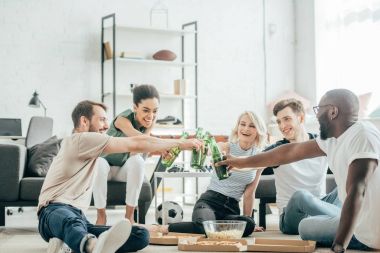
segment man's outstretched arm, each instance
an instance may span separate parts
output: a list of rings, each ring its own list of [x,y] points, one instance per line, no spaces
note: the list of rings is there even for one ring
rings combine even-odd
[[[358,159],[353,161],[350,165],[347,179],[346,184],[346,188],[347,196],[343,205],[341,215],[340,221],[335,240],[333,246],[332,250],[336,252],[340,252],[347,247],[353,235],[355,224],[357,220],[360,210],[362,206],[363,200],[366,193],[368,182],[375,170],[378,165],[378,160],[374,159]]]
[[[265,152],[252,156],[244,158],[229,158],[223,161],[217,163],[216,165],[226,165],[230,167],[239,168],[260,168],[272,166],[276,166],[293,162],[300,160],[321,156],[325,156],[325,154],[319,147],[315,140],[310,140],[305,142],[299,143],[293,143],[282,145],[269,151]]]
[[[127,137],[114,137],[110,139],[103,153],[107,154],[112,153],[124,153],[128,152],[141,153],[157,152],[156,151],[162,152],[170,149],[174,147],[178,147],[183,150],[201,149],[203,142],[196,139],[162,139],[154,137],[143,135],[139,136]]]

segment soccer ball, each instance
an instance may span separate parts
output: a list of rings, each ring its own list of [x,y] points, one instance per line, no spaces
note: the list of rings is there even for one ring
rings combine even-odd
[[[156,212],[156,221],[160,224],[162,224],[163,219],[163,215],[165,216],[165,220],[167,224],[176,223],[181,222],[183,219],[183,211],[181,207],[178,203],[171,201],[166,201],[163,203],[164,207],[164,214],[163,213],[162,210],[162,204],[161,204],[157,207]]]

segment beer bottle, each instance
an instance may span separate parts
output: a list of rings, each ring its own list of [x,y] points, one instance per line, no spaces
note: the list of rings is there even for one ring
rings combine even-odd
[[[194,149],[192,152],[191,163],[191,167],[197,169],[201,169],[202,165],[201,166],[202,156],[202,149],[196,150]],[[203,139],[203,138],[205,134],[203,128],[199,127],[196,131],[195,138],[199,139]]]
[[[204,147],[203,153],[202,151],[202,156],[200,164],[201,169],[204,165],[205,161],[208,154],[209,146],[209,141],[211,134],[208,132],[207,131],[203,137]]]
[[[209,146],[211,150],[213,162],[216,163],[223,160],[223,156],[218,146],[214,137],[210,137],[209,140]],[[228,178],[229,176],[228,170],[226,165],[222,165],[224,166],[220,166],[214,167],[217,177],[221,180]]]
[[[166,168],[170,167],[178,156],[181,151],[182,150],[178,147],[174,147],[169,150],[169,154],[164,158],[161,160],[161,164],[165,166]],[[189,135],[187,132],[183,132],[180,138],[181,139],[187,139]]]

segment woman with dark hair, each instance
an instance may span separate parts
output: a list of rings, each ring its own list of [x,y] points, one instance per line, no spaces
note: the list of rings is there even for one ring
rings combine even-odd
[[[130,220],[133,225],[134,221],[134,211],[137,204],[144,178],[144,163],[145,155],[134,153],[123,153],[119,154],[110,154],[98,159],[99,170],[95,179],[93,192],[94,204],[97,209],[97,216],[96,225],[106,225],[106,219],[107,185],[107,179],[116,181],[127,182],[126,187],[126,207],[125,218]],[[155,123],[160,101],[159,94],[156,88],[151,85],[140,85],[133,89],[133,110],[128,109],[121,113],[113,120],[107,133],[108,135],[118,137],[127,137],[145,134],[149,136]]]

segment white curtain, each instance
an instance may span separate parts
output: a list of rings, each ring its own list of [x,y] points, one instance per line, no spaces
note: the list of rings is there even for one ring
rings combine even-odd
[[[368,111],[370,112],[380,105],[380,0],[351,0],[347,1],[341,0],[316,0],[315,5],[316,45],[317,95],[318,99],[328,90],[335,88],[347,88],[359,95],[372,91],[372,97],[370,101]]]

